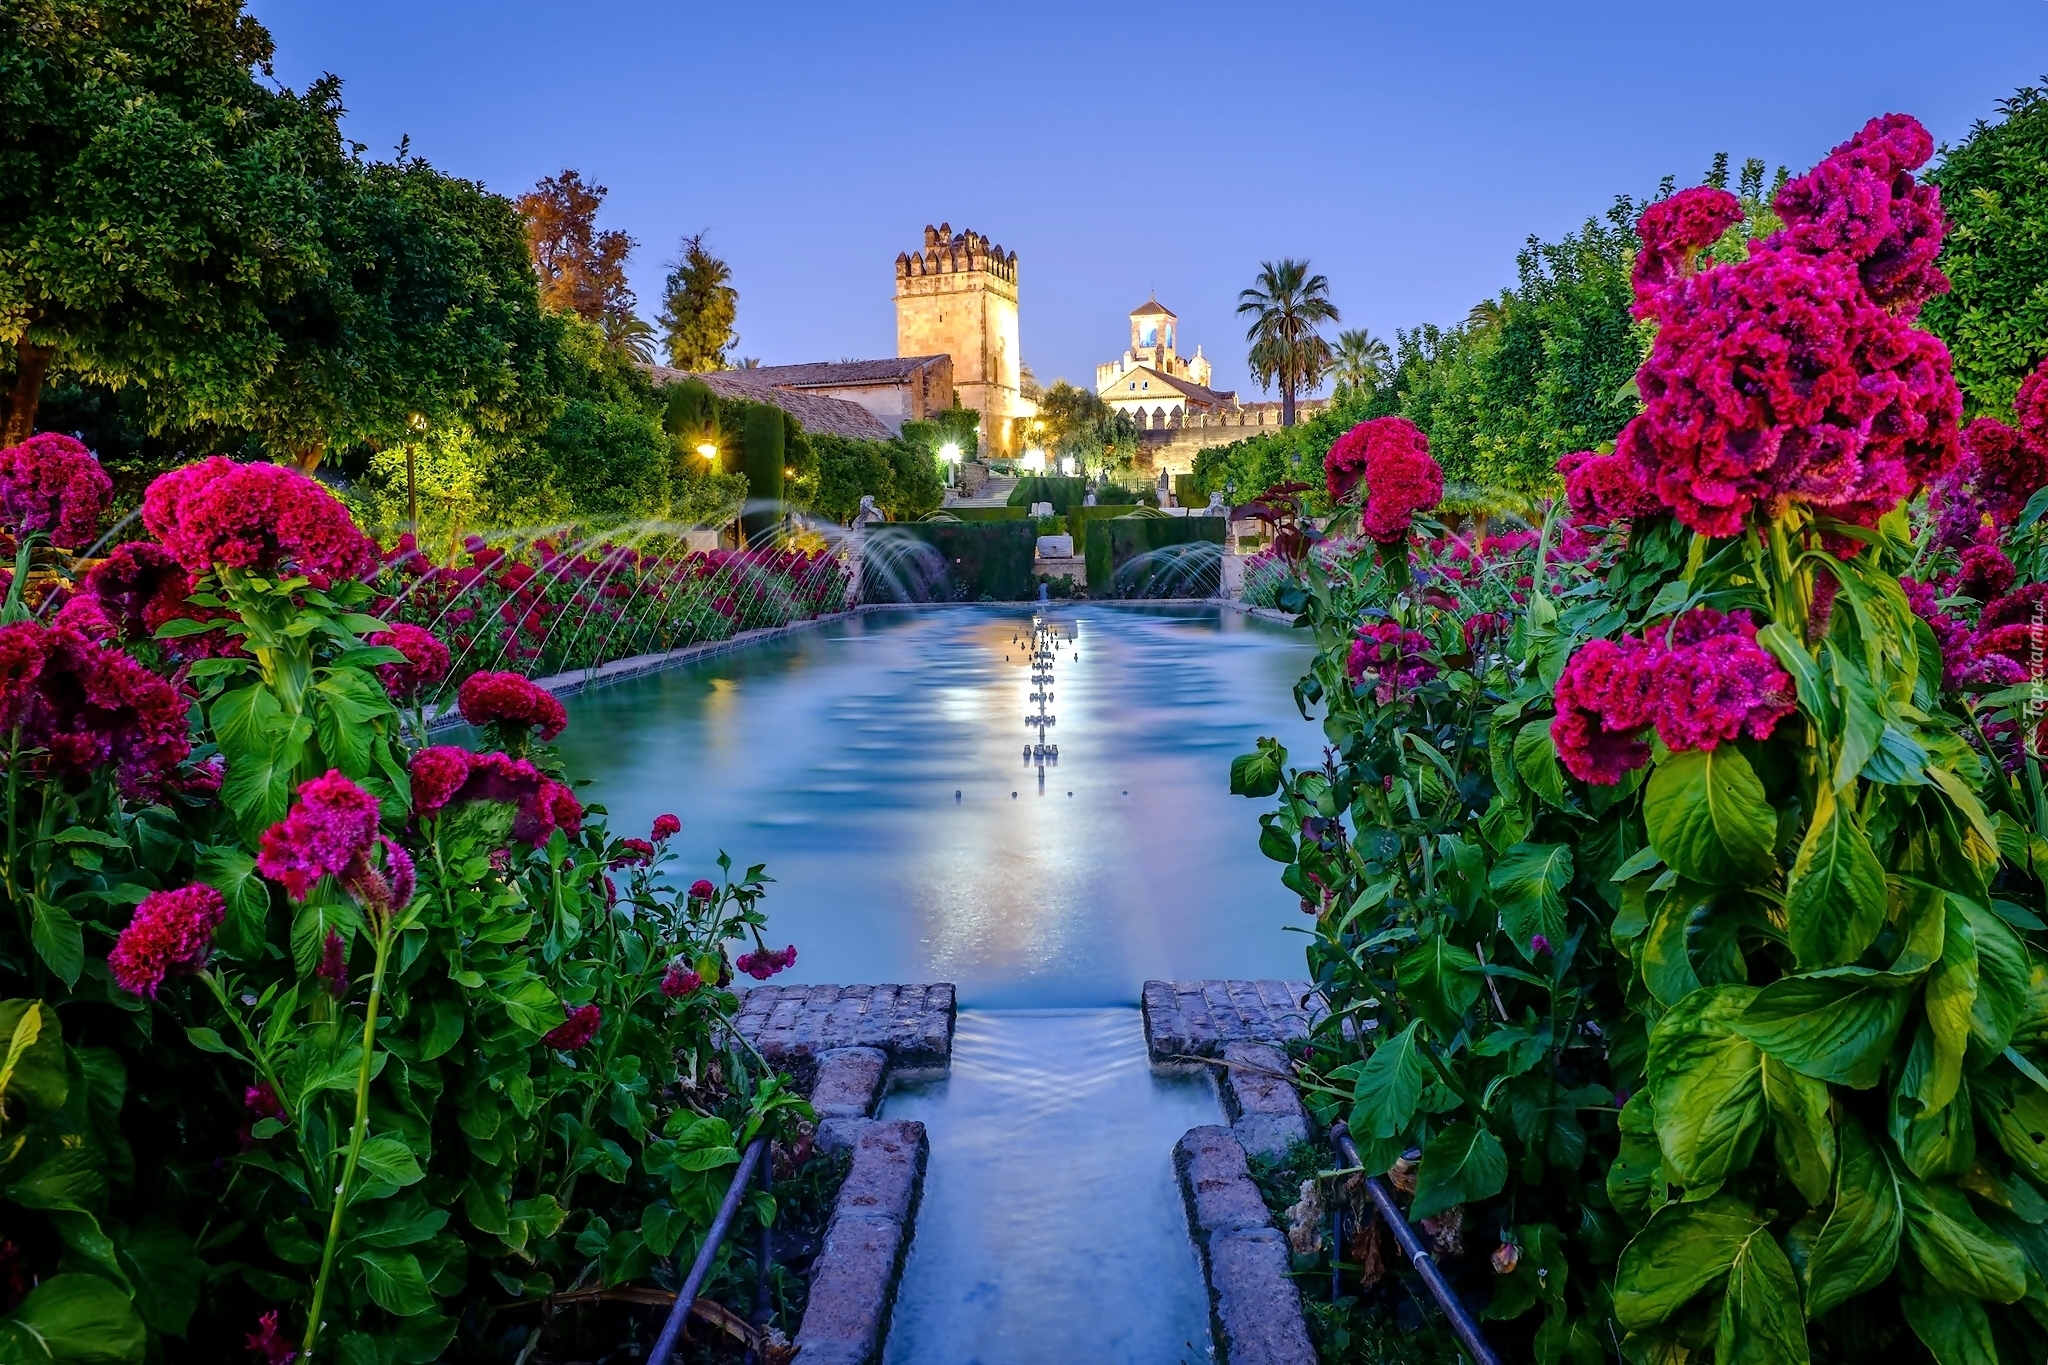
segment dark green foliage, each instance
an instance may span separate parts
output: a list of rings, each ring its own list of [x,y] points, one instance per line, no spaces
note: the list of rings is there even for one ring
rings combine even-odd
[[[749,510],[742,519],[742,527],[750,543],[770,530],[780,519],[784,479],[785,439],[785,416],[780,409],[764,404],[753,404],[746,410],[741,436],[745,475],[748,483]]]
[[[1273,484],[1296,481],[1312,483],[1318,491],[1311,496],[1319,500],[1324,483],[1323,460],[1338,436],[1369,416],[1383,415],[1373,410],[1373,397],[1349,392],[1295,427],[1268,430],[1230,444],[1206,449],[1196,455],[1187,501],[1206,504],[1208,493],[1223,493],[1232,504],[1245,503]],[[1391,386],[1383,386],[1379,394],[1391,393]]]
[[[876,526],[867,533],[862,566],[862,601],[1021,601],[1036,594],[1034,576],[1036,528],[1029,520],[993,522],[934,521]]]
[[[737,290],[730,285],[730,266],[710,253],[703,243],[703,232],[682,238],[683,258],[673,265],[665,282],[660,320],[664,331],[663,345],[669,367],[689,371],[714,371],[728,367],[727,351],[738,342],[733,327],[736,320]]]
[[[1152,513],[1091,520],[1086,523],[1085,553],[1089,594],[1104,598],[1211,597],[1219,591],[1222,548],[1227,524],[1222,517],[1175,517]]]
[[[1021,506],[981,507],[955,505],[944,510],[962,522],[995,522],[1024,520],[1028,518],[1028,508]]]
[[[958,446],[963,460],[976,459],[980,449],[979,423],[980,413],[973,409],[955,407],[935,412],[928,421],[908,421],[902,428],[901,439],[935,460],[944,445],[951,444]]]
[[[1064,513],[1072,507],[1083,503],[1089,490],[1088,480],[1077,477],[1027,475],[1019,478],[1007,499],[1008,505],[1027,508],[1036,503],[1050,503],[1056,513]]]
[[[1999,104],[2002,122],[1977,124],[1960,146],[1945,151],[1940,166],[1927,176],[1939,186],[1949,227],[1940,262],[1954,289],[1928,302],[1921,319],[1948,344],[1966,397],[1966,416],[2006,416],[2020,380],[2048,355],[2048,90],[2024,88]]]

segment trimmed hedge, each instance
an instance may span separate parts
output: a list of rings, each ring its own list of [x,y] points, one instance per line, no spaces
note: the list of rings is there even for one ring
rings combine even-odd
[[[1220,591],[1221,560],[1227,525],[1225,517],[1125,516],[1090,521],[1087,526],[1085,555],[1090,596],[1105,598],[1211,597]],[[1156,550],[1169,552],[1148,559]],[[1214,545],[1214,552],[1197,547]]]
[[[1019,504],[999,507],[977,506],[950,506],[940,509],[963,522],[996,522],[1022,520],[1028,518],[1028,505]]]
[[[1089,481],[1080,477],[1029,475],[1020,478],[1007,499],[1010,506],[1028,509],[1032,504],[1042,502],[1051,503],[1056,514],[1064,514],[1069,508],[1083,503],[1089,490]]]
[[[1028,520],[974,521],[940,521],[886,524],[868,528],[862,558],[862,601],[911,602],[992,600],[1015,601],[1035,596],[1036,525]]]

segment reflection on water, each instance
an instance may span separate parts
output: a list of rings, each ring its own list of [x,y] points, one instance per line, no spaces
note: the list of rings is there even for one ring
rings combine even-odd
[[[1302,969],[1298,909],[1256,847],[1255,804],[1227,795],[1227,761],[1262,733],[1276,733],[1302,758],[1314,755],[1322,739],[1286,702],[1308,649],[1292,632],[1213,609],[1080,606],[1051,613],[1068,642],[1057,660],[1059,760],[1041,792],[1023,749],[1033,740],[1028,609],[1001,606],[876,613],[569,698],[570,727],[560,742],[572,770],[595,779],[584,795],[609,807],[620,832],[637,832],[665,810],[682,816],[680,879],[706,875],[719,848],[745,863],[765,862],[776,882],[766,903],[775,940],[802,949],[792,980],[955,982],[966,1007],[1132,1005],[1146,977],[1293,977]]]
[[[1172,1172],[1172,1146],[1189,1127],[1222,1121],[1213,1085],[1206,1077],[1154,1078],[1149,1070],[1136,1010],[962,1012],[948,1079],[891,1092],[884,1116],[922,1120],[928,1128],[932,1160],[885,1356],[886,1365],[1163,1365],[1211,1359],[1205,1292]]]

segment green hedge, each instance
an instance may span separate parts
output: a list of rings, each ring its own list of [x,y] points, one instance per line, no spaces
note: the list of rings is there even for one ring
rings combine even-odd
[[[950,506],[943,509],[963,522],[994,522],[1022,520],[1028,517],[1028,505],[1019,505],[994,507],[982,506]]]
[[[863,552],[861,600],[879,602],[1022,600],[1035,596],[1035,525],[1026,519],[995,522],[940,521],[884,524],[868,529]]]
[[[1126,516],[1091,520],[1087,526],[1085,555],[1090,596],[1103,598],[1211,597],[1220,592],[1220,569],[1227,519],[1219,517]],[[1214,546],[1212,551],[1195,547]],[[1148,558],[1155,551],[1167,552]]]
[[[1089,490],[1088,480],[1080,477],[1029,475],[1020,478],[1006,500],[1013,507],[1027,508],[1034,503],[1044,502],[1052,504],[1055,513],[1064,514],[1070,507],[1082,504]]]

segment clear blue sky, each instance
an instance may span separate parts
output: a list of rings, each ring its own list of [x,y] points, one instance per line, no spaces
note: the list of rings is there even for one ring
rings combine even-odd
[[[1513,279],[1514,253],[1531,232],[1551,238],[1668,173],[1695,184],[1717,150],[1802,169],[1877,112],[1910,111],[1951,143],[2014,88],[2048,76],[2048,0],[1813,0],[1684,7],[1652,3],[1234,4],[919,3],[652,3],[647,0],[253,0],[278,42],[278,77],[296,87],[327,70],[344,78],[349,134],[384,156],[403,134],[436,166],[513,196],[566,165],[611,188],[601,221],[637,238],[631,277],[650,320],[679,234],[705,228],[739,286],[741,351],[770,363],[893,355],[892,260],[941,219],[984,232],[1019,254],[1023,353],[1040,378],[1085,381],[1126,344],[1125,314],[1152,290],[1180,315],[1183,346],[1205,345],[1222,387],[1247,385],[1234,300],[1262,259],[1303,255],[1328,276],[1345,322],[1383,335],[1427,320],[1446,324]]]

